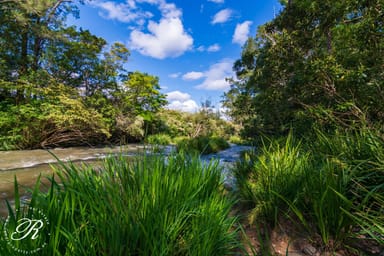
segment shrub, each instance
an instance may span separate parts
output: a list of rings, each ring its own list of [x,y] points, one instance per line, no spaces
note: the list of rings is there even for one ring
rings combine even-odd
[[[178,145],[181,141],[182,141],[190,139],[188,136],[178,136],[174,138],[173,137],[172,144]]]
[[[171,137],[169,135],[165,134],[157,134],[153,135],[149,135],[146,139],[146,142],[153,145],[167,145],[171,144]]]
[[[233,135],[229,137],[229,142],[234,144],[241,145],[246,145],[247,143],[246,141],[239,136],[235,135]]]
[[[201,136],[195,138],[182,140],[177,143],[177,148],[179,151],[192,152],[190,153],[206,154],[215,153],[221,150],[223,150],[229,147],[230,146],[226,140],[222,138],[215,137],[211,137]]]

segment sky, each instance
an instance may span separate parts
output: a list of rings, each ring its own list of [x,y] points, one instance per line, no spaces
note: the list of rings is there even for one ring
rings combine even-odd
[[[221,105],[222,95],[230,88],[230,84],[226,82],[226,78],[235,77],[232,68],[235,61],[240,58],[242,47],[249,36],[256,36],[257,27],[271,20],[281,7],[278,0],[122,0],[118,1],[100,0],[89,0],[80,6],[80,19],[69,19],[68,23],[88,30],[92,33],[103,38],[110,44],[117,42],[125,43],[131,54],[125,68],[129,71],[138,71],[150,74],[158,77],[162,93],[166,94],[169,103],[168,108],[191,112],[197,111],[202,102],[208,100],[219,109]]]

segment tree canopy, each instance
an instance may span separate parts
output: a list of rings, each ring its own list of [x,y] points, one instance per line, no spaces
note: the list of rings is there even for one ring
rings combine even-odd
[[[107,141],[138,140],[144,135],[144,122],[150,122],[156,112],[166,104],[165,97],[160,91],[158,78],[138,71],[130,72],[124,70],[131,52],[120,42],[108,45],[105,39],[94,35],[88,30],[66,25],[66,20],[69,15],[78,16],[78,10],[73,1],[58,0],[24,1],[9,0],[0,2],[0,148],[30,148],[103,143]]]
[[[384,23],[384,0],[362,1],[351,0],[347,1],[290,0],[281,2],[284,8],[273,20],[260,27],[256,36],[248,39],[243,48],[241,58],[233,65],[238,79],[232,79],[232,86],[229,92],[224,95],[224,105],[230,109],[229,113],[234,119],[243,123],[245,135],[252,136],[257,133],[284,134],[291,128],[303,133],[315,125],[329,130],[336,126],[350,126],[362,121],[372,124],[382,123],[384,119]]]

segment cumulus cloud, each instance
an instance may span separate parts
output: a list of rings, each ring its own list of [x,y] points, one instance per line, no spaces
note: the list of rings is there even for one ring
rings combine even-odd
[[[182,21],[182,11],[175,4],[166,2],[166,0],[127,0],[123,3],[117,3],[113,1],[95,0],[93,1],[88,1],[89,4],[100,9],[100,15],[106,19],[111,19],[126,23],[130,23],[130,29],[132,29],[128,43],[129,47],[133,50],[136,50],[143,55],[150,56],[154,58],[162,59],[170,57],[178,57],[193,46],[193,40],[192,36],[188,34],[184,28]],[[143,3],[154,5],[158,8],[161,14],[161,18],[157,21],[151,20],[154,16],[151,12],[146,11],[141,8]],[[148,23],[146,27],[144,26]]]
[[[203,77],[205,73],[192,71],[187,73],[182,76],[183,80],[197,80]]]
[[[175,101],[175,100],[184,102],[185,101],[189,100],[191,97],[188,93],[184,93],[177,90],[178,91],[173,91],[166,94],[167,96],[167,100],[170,101]]]
[[[131,48],[138,51],[143,55],[150,56],[155,58],[162,59],[169,57],[178,57],[193,46],[193,38],[184,31],[183,24],[179,18],[164,18],[158,23],[150,21],[147,28],[148,28],[149,33],[145,33],[139,30],[135,30],[131,32],[129,44]]]
[[[137,9],[135,2],[131,0],[129,0],[125,3],[117,3],[113,1],[88,1],[89,4],[100,9],[99,15],[106,19],[117,20],[126,23],[142,21],[143,19],[147,19],[153,17],[153,14],[149,12]]]
[[[188,93],[184,93],[179,91],[174,91],[167,93],[167,101],[168,99],[169,103],[167,106],[168,109],[172,109],[177,110],[188,112],[196,112],[199,108],[199,107],[195,101],[191,99],[191,97]]]
[[[236,43],[242,45],[245,43],[248,38],[250,29],[250,27],[252,24],[252,22],[250,21],[246,21],[240,24],[237,24],[232,40],[233,43]]]
[[[232,10],[227,8],[222,10],[217,13],[216,13],[211,22],[212,24],[223,23],[227,22],[231,17],[233,12]]]
[[[209,66],[211,67],[205,72],[204,73],[204,81],[200,84],[196,86],[197,89],[212,90],[216,90],[223,91],[229,89],[230,85],[226,80],[226,78],[234,76],[233,75],[232,67],[233,65],[233,61],[228,59],[227,59]]]
[[[195,112],[200,108],[194,100],[188,100],[183,102],[179,101],[173,101],[170,103],[169,103],[167,107],[170,109],[178,110],[186,112]]]

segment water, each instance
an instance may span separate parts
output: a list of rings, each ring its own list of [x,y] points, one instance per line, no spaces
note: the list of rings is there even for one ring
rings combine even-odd
[[[41,174],[42,183],[48,183],[47,177],[51,176],[53,172],[52,165],[54,166],[57,160],[52,154],[62,161],[73,161],[79,164],[85,162],[94,165],[100,163],[100,159],[104,158],[108,155],[121,153],[124,155],[134,155],[144,150],[144,146],[137,144],[131,144],[126,146],[116,147],[88,148],[84,147],[80,148],[58,148],[50,151],[51,153],[45,150],[0,151],[0,216],[7,216],[7,211],[5,203],[6,199],[12,201],[14,197],[14,178],[16,175],[18,183],[21,185],[21,195],[26,194],[24,188],[32,188]],[[251,147],[245,146],[231,145],[230,148],[217,153],[201,157],[201,160],[207,162],[213,159],[218,159],[221,166],[223,167],[224,181],[225,186],[230,189],[235,189],[235,180],[232,174],[231,169],[234,162],[238,160],[239,156],[242,151],[251,149]],[[162,154],[166,155],[173,151],[173,147],[167,146]]]
[[[90,164],[95,164],[108,155],[113,154],[121,153],[125,155],[134,155],[144,150],[143,145],[135,144],[125,145],[127,146],[111,147],[89,148],[84,147],[72,148],[60,148],[54,149],[49,152],[45,150],[32,150],[10,151],[0,151],[0,216],[4,216],[7,214],[6,203],[6,199],[12,201],[14,197],[14,181],[15,175],[21,188],[21,194],[25,194],[25,188],[32,188],[41,174],[42,183],[48,183],[47,177],[51,176],[53,172],[52,165],[53,167],[58,160],[51,154],[53,154],[59,159],[64,162],[72,161],[79,164],[86,162]]]
[[[234,176],[232,172],[232,168],[234,164],[240,157],[241,152],[250,150],[254,147],[248,146],[243,146],[239,145],[231,144],[231,147],[227,149],[214,154],[211,154],[204,156],[201,157],[202,160],[207,162],[213,159],[217,159],[219,161],[219,165],[223,167],[224,185],[227,189],[232,190],[236,190],[236,181]]]

